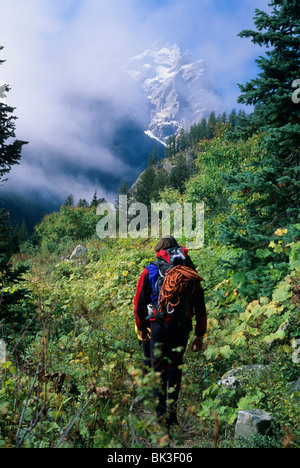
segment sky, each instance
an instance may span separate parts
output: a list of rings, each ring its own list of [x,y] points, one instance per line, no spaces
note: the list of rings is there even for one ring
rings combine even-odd
[[[64,197],[73,192],[76,198],[92,198],[95,188],[80,172],[80,167],[87,168],[91,171],[101,168],[111,174],[122,176],[131,170],[125,163],[118,160],[105,143],[115,129],[115,121],[133,111],[138,119],[144,113],[140,91],[125,79],[123,66],[129,58],[144,51],[159,39],[178,45],[182,52],[189,50],[195,60],[203,59],[211,82],[224,100],[224,110],[239,109],[236,100],[240,93],[237,83],[244,83],[257,75],[255,60],[263,51],[249,40],[236,36],[242,29],[254,29],[253,17],[255,8],[267,11],[269,0],[9,0],[0,0],[0,45],[5,47],[0,53],[0,59],[7,61],[0,68],[0,85],[6,83],[11,87],[6,102],[16,108],[16,137],[30,143],[24,148],[21,164],[13,167],[6,187],[19,191],[42,188],[49,195]],[[96,144],[91,136],[96,109],[90,104],[81,105],[81,103],[92,103],[108,97],[112,104],[110,115],[102,115],[102,138]],[[111,201],[116,195],[106,191],[105,187],[99,186],[98,193]],[[67,167],[76,161],[77,173],[68,173]],[[56,158],[62,158],[63,153],[64,171]]]

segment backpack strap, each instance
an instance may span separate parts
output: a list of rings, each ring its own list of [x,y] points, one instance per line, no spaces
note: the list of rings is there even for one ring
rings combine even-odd
[[[149,279],[152,289],[151,300],[151,304],[147,305],[148,311],[148,315],[146,319],[154,318],[153,310],[158,310],[158,303],[160,290],[164,280],[166,270],[170,267],[167,261],[163,259],[159,259],[156,261],[151,263],[146,267],[149,273]]]
[[[152,289],[151,300],[153,305],[157,305],[158,301],[159,291],[157,287],[159,272],[158,262],[153,262],[146,267],[149,273],[149,279]]]

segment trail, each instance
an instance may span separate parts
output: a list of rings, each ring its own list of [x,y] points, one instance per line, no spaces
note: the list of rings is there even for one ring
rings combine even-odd
[[[142,446],[145,448],[161,448],[165,447],[174,448],[196,448],[206,446],[212,447],[212,442],[203,436],[203,432],[197,426],[197,420],[190,415],[178,414],[179,425],[171,428],[171,430],[167,430],[164,426],[158,424],[155,413],[146,407],[143,400],[136,398],[131,407],[131,420],[132,440],[133,446]],[[132,422],[135,415],[136,423]],[[136,426],[140,426],[137,430]]]

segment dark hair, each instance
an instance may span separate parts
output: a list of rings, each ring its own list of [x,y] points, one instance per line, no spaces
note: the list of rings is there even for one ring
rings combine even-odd
[[[161,250],[165,250],[172,247],[177,247],[179,246],[176,240],[173,236],[169,235],[170,236],[165,236],[159,241],[155,247],[155,252],[159,252]]]

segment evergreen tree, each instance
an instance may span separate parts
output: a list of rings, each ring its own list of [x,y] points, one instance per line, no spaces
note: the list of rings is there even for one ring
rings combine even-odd
[[[119,208],[119,196],[122,195],[128,195],[129,190],[129,186],[127,181],[124,181],[121,185],[119,191],[119,193],[115,201],[115,203],[114,205],[117,211]]]
[[[169,181],[170,179],[170,185],[181,193],[184,193],[185,183],[188,178],[189,174],[189,170],[186,158],[181,153],[176,159],[176,163],[175,167],[171,170]]]
[[[63,205],[66,207],[73,207],[74,205],[74,196],[75,195],[71,194],[67,196]]]
[[[221,121],[223,122],[221,123],[226,123],[227,121],[227,116],[226,112],[223,112]]]
[[[178,144],[177,151],[185,151],[188,147],[188,138],[186,134],[184,129],[181,129],[178,138]]]
[[[270,4],[273,8],[272,14],[268,14],[256,9],[255,21],[258,31],[245,30],[240,33],[241,37],[247,38],[252,37],[252,42],[268,48],[265,58],[260,56],[256,61],[262,71],[257,77],[244,85],[239,85],[242,95],[238,98],[238,102],[254,105],[256,108],[251,121],[253,129],[258,128],[280,128],[285,127],[286,138],[283,140],[289,140],[291,132],[292,139],[298,132],[298,144],[300,139],[299,129],[293,129],[287,124],[299,125],[299,107],[292,102],[292,84],[294,80],[299,79],[299,66],[300,62],[299,51],[299,37],[300,5],[297,0],[272,0]],[[290,145],[287,145],[288,151]]]
[[[154,166],[151,163],[146,169],[140,176],[137,183],[136,187],[136,191],[134,197],[136,201],[145,204],[149,208],[152,200],[156,200],[156,175]]]
[[[97,207],[98,205],[98,203],[97,190],[95,190],[93,198],[90,204],[91,207]]]
[[[1,208],[0,213],[0,310],[1,321],[7,320],[7,322],[14,323],[14,333],[17,328],[15,321],[17,317],[22,321],[25,314],[22,307],[16,305],[22,294],[22,290],[15,287],[10,292],[7,287],[10,284],[15,284],[21,280],[20,275],[25,272],[25,267],[12,268],[9,262],[11,255],[18,250],[18,240],[12,229],[9,213],[5,210]],[[0,186],[6,179],[6,175],[10,172],[12,165],[20,163],[22,147],[26,142],[15,139],[15,122],[17,118],[13,115],[15,108],[6,105],[2,98],[6,97],[6,93],[9,92],[9,87],[5,85],[0,88]],[[0,66],[4,61],[0,59]],[[0,45],[0,50],[4,49]],[[14,307],[10,306],[14,303]]]
[[[247,126],[247,117],[245,111],[240,110],[238,113],[237,120],[237,125],[240,129],[241,127],[243,128]]]
[[[228,121],[229,125],[233,128],[231,129],[235,129],[235,128],[237,124],[237,118],[236,109],[234,109],[230,112]]]
[[[285,260],[279,252],[270,267],[270,258],[267,248],[272,240],[276,239],[275,233],[278,228],[285,228],[291,241],[295,231],[293,225],[299,220],[299,185],[298,180],[300,131],[299,108],[292,100],[291,83],[299,77],[300,61],[299,49],[300,45],[299,29],[300,17],[300,5],[298,0],[272,0],[270,4],[273,8],[270,14],[256,9],[255,22],[258,31],[241,31],[240,37],[252,37],[253,42],[268,49],[265,57],[260,57],[257,61],[261,71],[257,77],[244,85],[240,85],[242,92],[238,102],[254,105],[255,109],[249,118],[247,128],[236,132],[238,138],[249,135],[249,129],[253,134],[258,131],[263,134],[260,159],[251,162],[242,173],[226,178],[228,189],[233,193],[232,200],[236,205],[241,207],[239,216],[237,213],[229,218],[226,224],[221,227],[221,240],[241,249],[241,254],[230,267],[242,271],[243,282],[252,294],[270,294],[272,281],[283,272]],[[266,257],[265,264],[262,255],[262,248]]]
[[[0,99],[0,184],[4,181],[3,177],[7,175],[10,172],[11,168],[14,164],[18,164],[21,158],[21,154],[22,148],[27,142],[15,139],[15,122],[17,118],[13,115],[15,108],[7,105]],[[5,85],[1,89],[1,96],[5,95],[11,89]],[[5,61],[0,60],[0,65]],[[3,46],[0,46],[0,50],[2,50]]]
[[[153,166],[157,164],[158,163],[157,148],[155,145],[153,151],[149,156],[148,159],[148,166]]]
[[[166,170],[160,162],[156,170],[155,185],[156,190],[155,199],[157,201],[159,197],[159,192],[162,191],[170,185],[169,178],[169,174]]]
[[[169,136],[169,137],[166,144],[165,149],[165,158],[167,158],[171,157],[171,136]]]
[[[86,199],[79,199],[77,206],[77,207],[81,208],[85,208],[89,207],[89,204]]]
[[[216,123],[218,124],[222,122],[222,115],[220,114],[219,113],[216,119]]]
[[[27,225],[25,220],[23,220],[20,226],[16,231],[15,234],[16,235],[18,244],[20,245],[29,239],[29,233]]]
[[[91,202],[90,207],[95,208],[101,203],[105,203],[106,201],[106,199],[102,197],[100,198],[98,198],[97,194],[97,190],[95,190],[93,198]]]
[[[195,144],[197,141],[197,127],[196,125],[192,125],[190,128],[189,134],[188,136],[189,146],[193,148],[194,148]]]
[[[15,139],[15,122],[17,118],[13,115],[15,108],[6,105],[2,98],[7,96],[5,95],[10,89],[6,84],[0,88],[0,185],[5,181],[4,177],[10,172],[11,168],[14,164],[18,164],[21,158],[21,153],[23,145],[27,143],[23,141]],[[0,270],[2,274],[0,276],[0,308],[1,306],[3,291],[2,293],[2,288],[13,276],[10,265],[8,263],[11,253],[16,250],[15,239],[13,237],[9,213],[5,210],[1,208],[0,213]],[[5,61],[0,60],[0,65]],[[2,50],[3,46],[0,46],[0,50]]]
[[[176,135],[170,135],[168,139],[166,144],[165,153],[165,157],[171,157],[175,155],[176,153]]]
[[[207,123],[206,131],[206,135],[205,135],[207,139],[210,139],[214,137],[215,131],[216,122],[215,111],[211,112]]]
[[[127,195],[129,191],[129,186],[127,181],[124,181],[121,186],[119,192],[120,195]]]
[[[198,126],[199,130],[198,131],[198,141],[199,141],[206,137],[207,123],[207,121],[205,117],[204,116],[201,120],[200,124]]]

